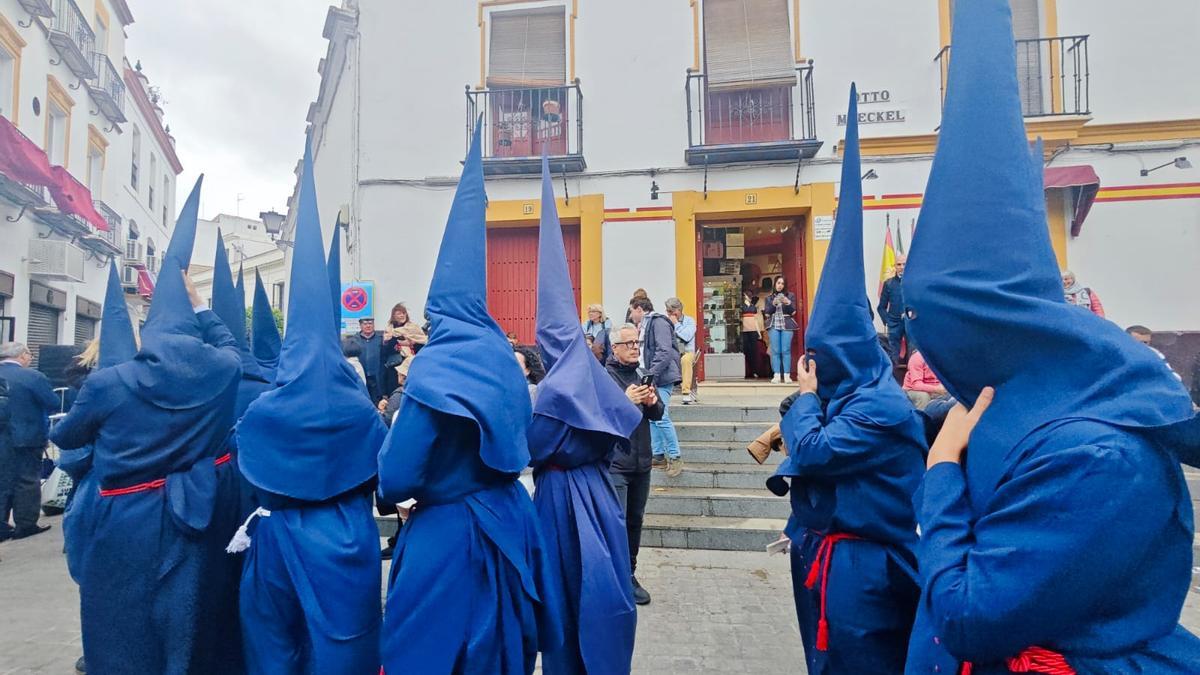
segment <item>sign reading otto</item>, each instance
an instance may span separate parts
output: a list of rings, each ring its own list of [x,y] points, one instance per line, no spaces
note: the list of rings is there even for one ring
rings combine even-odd
[[[860,110],[858,114],[858,124],[901,123],[906,122],[906,111],[901,108],[888,107],[884,109],[876,109]],[[862,91],[858,93],[858,105],[863,106],[869,106],[881,104],[886,107],[891,105],[892,97],[891,90],[883,89],[874,91]],[[845,126],[847,122],[847,117],[846,113],[836,114],[836,126]]]

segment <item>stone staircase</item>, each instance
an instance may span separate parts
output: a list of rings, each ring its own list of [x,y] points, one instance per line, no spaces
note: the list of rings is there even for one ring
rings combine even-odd
[[[672,405],[671,412],[680,441],[685,470],[679,477],[670,478],[661,470],[653,471],[651,493],[647,506],[642,541],[642,546],[698,549],[760,551],[779,536],[785,525],[790,509],[787,498],[776,497],[765,488],[765,481],[773,472],[781,457],[776,452],[764,466],[757,465],[745,450],[745,446],[779,418],[774,405],[736,405],[716,403],[690,406]],[[783,396],[775,394],[762,403]]]

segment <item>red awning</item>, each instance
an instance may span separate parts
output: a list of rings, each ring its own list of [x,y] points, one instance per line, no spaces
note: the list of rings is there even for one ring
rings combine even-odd
[[[60,166],[53,166],[51,171],[55,179],[49,188],[52,197],[59,208],[61,212],[79,216],[99,230],[107,232],[110,228],[108,223],[102,215],[95,208],[90,191],[71,175],[67,170]]]
[[[1074,212],[1071,225],[1071,236],[1078,236],[1100,187],[1100,180],[1091,165],[1048,167],[1044,169],[1044,189],[1068,189],[1074,202]]]
[[[51,186],[55,181],[46,153],[26,136],[6,117],[0,116],[0,172],[11,179],[22,183],[40,186]]]
[[[138,274],[137,293],[143,297],[148,298],[152,296],[155,285],[154,280],[148,271],[144,269],[138,269]]]

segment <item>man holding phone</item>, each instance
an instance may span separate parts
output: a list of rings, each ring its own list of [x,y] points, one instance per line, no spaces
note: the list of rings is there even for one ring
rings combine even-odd
[[[652,374],[640,372],[639,363],[642,346],[637,326],[626,324],[619,329],[613,339],[613,357],[607,364],[607,372],[625,392],[626,396],[642,411],[642,420],[627,441],[619,444],[610,466],[610,476],[626,518],[635,602],[640,605],[649,604],[650,594],[638,583],[635,573],[645,509],[650,490],[652,453],[650,423],[663,417],[664,405],[657,395]]]

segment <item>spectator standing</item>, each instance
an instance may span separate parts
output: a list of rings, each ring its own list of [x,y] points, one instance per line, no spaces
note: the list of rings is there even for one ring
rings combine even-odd
[[[902,387],[909,399],[918,410],[924,410],[932,400],[948,397],[947,391],[927,363],[919,350],[913,350],[909,359]]]
[[[50,527],[38,524],[40,506],[39,469],[46,445],[49,426],[49,415],[58,409],[60,403],[47,377],[31,367],[32,353],[23,343],[11,342],[0,346],[0,378],[6,382],[8,390],[9,430],[0,446],[0,540],[25,538],[46,531]],[[8,523],[10,511],[14,525]]]
[[[347,361],[354,370],[364,384],[366,383],[366,375],[361,360],[362,349],[359,342],[351,337],[346,337],[341,339],[341,347],[343,355]]]
[[[673,387],[681,382],[680,354],[676,346],[673,325],[665,316],[654,312],[653,305],[648,298],[637,298],[631,301],[630,311],[633,324],[638,327],[641,344],[640,363],[644,373],[652,377],[658,398],[665,408],[661,418],[651,425],[651,434],[655,465],[665,467],[670,478],[678,476],[683,468],[678,438],[669,414],[669,406]]]
[[[359,358],[365,373],[367,391],[373,403],[378,402],[383,396],[383,378],[382,365],[384,361],[383,352],[383,337],[375,329],[375,322],[373,318],[367,317],[359,320],[360,331],[351,338],[358,343],[360,350]]]
[[[605,314],[601,304],[593,304],[588,307],[588,319],[581,324],[589,345],[598,356],[602,364],[607,362],[611,354],[611,345],[610,334],[612,330],[612,322]],[[600,345],[599,349],[595,345]]]
[[[639,407],[643,415],[642,420],[627,442],[620,444],[610,466],[610,476],[619,501],[625,514],[635,602],[639,605],[650,604],[651,596],[640,584],[636,577],[637,560],[646,504],[650,489],[653,447],[651,425],[661,419],[665,412],[664,402],[658,398],[654,387],[642,385],[639,365],[641,357],[639,330],[634,324],[625,324],[613,338],[613,357],[607,364],[608,373],[625,392],[630,401]]]
[[[758,297],[746,292],[743,296],[740,309],[742,318],[742,349],[745,361],[746,378],[757,378],[761,369],[760,344],[765,338],[765,327]]]
[[[884,324],[888,341],[889,353],[894,364],[902,363],[903,353],[903,342],[906,335],[906,326],[904,320],[904,304],[902,286],[902,279],[907,260],[906,256],[898,255],[895,262],[893,276],[883,282],[877,311],[880,318]]]
[[[768,328],[773,376],[772,383],[793,382],[791,375],[791,351],[793,334],[799,329],[794,317],[797,310],[796,296],[787,290],[785,278],[780,276],[775,279],[772,293],[767,298],[764,305],[764,311]]]
[[[406,375],[408,366],[402,365],[413,357],[428,340],[426,332],[410,318],[409,312],[403,303],[397,303],[392,309],[386,330],[383,336],[383,351],[384,355],[383,372],[383,392],[393,392],[399,385],[399,374],[402,370]]]
[[[634,292],[630,301],[630,305],[627,309],[625,320],[626,323],[632,323],[631,309],[633,301],[640,299],[648,299],[648,292],[643,288],[638,288]]]
[[[1098,295],[1091,288],[1082,286],[1078,281],[1075,273],[1069,270],[1063,270],[1061,274],[1065,298],[1067,303],[1087,309],[1101,318],[1105,318],[1105,311]]]
[[[1147,327],[1142,325],[1132,325],[1126,329],[1126,333],[1148,348],[1158,356],[1177,379],[1182,382],[1182,377],[1172,368],[1165,355],[1151,344],[1153,337],[1153,331]]]
[[[682,301],[678,298],[672,297],[665,301],[666,315],[673,325],[677,349],[680,353],[681,371],[681,393],[684,397],[683,403],[687,405],[698,401],[695,362],[697,354],[696,347],[696,337],[697,325],[695,319],[685,315]]]

